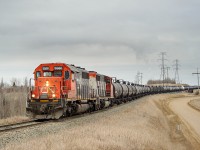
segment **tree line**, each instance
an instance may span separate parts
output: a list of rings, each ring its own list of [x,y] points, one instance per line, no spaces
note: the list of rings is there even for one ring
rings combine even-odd
[[[149,85],[156,84],[164,84],[162,83],[167,84],[176,84],[176,81],[173,79],[168,78],[163,81],[164,80],[151,80],[153,79],[149,80],[148,80],[147,84]]]

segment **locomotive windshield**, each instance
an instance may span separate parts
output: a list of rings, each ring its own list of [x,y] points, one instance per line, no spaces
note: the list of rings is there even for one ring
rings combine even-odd
[[[43,75],[45,77],[52,77],[52,72],[44,72]]]
[[[43,76],[46,77],[53,77],[51,76],[58,77],[62,77],[62,71],[55,71],[53,72],[43,72]]]
[[[54,76],[57,77],[61,77],[62,75],[62,71],[54,71]]]
[[[41,72],[37,71],[36,74],[36,78],[40,77],[41,76]]]

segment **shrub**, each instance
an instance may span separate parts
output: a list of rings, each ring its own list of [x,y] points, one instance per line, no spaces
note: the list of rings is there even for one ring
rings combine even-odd
[[[194,93],[195,95],[199,95],[199,90],[195,90]]]

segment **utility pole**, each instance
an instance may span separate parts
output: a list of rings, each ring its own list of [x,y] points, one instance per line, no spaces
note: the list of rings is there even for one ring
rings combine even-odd
[[[165,59],[166,53],[167,52],[161,52],[160,55],[161,55],[161,59],[159,59],[161,62],[161,71],[160,80],[162,77],[163,85],[164,87],[165,76],[166,78],[165,67],[165,61],[168,59]]]
[[[176,68],[174,68],[175,70],[175,78],[174,78],[176,82],[177,83],[175,84],[180,83],[179,78],[179,71],[178,73],[179,69],[180,64],[179,66],[179,60],[177,59],[173,62],[176,64],[172,65]]]
[[[198,91],[199,89],[199,74],[200,74],[198,70],[198,69],[197,67],[197,72],[196,73],[192,73],[192,74],[196,74],[197,75],[198,85]]]

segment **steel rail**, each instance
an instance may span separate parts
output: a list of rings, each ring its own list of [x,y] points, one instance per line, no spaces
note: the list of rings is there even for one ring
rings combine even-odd
[[[2,132],[6,132],[18,129],[25,128],[29,127],[43,124],[49,122],[49,120],[45,121],[43,121],[39,122],[35,120],[30,120],[32,121],[23,122],[14,124],[4,125],[0,126],[0,134]]]

